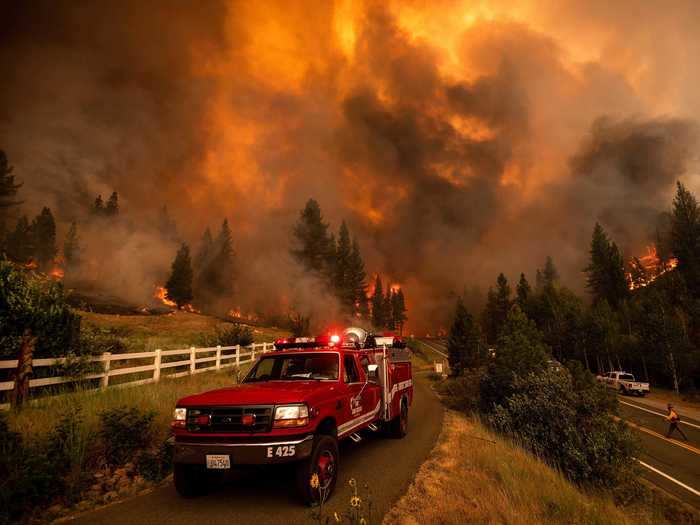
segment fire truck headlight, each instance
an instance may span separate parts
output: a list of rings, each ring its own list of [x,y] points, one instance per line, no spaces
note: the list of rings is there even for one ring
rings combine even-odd
[[[184,429],[186,426],[187,408],[175,408],[173,415],[173,420],[170,426],[175,429]]]
[[[309,417],[308,406],[301,404],[297,404],[295,405],[285,405],[276,407],[275,411],[274,424],[274,428],[285,428],[303,426],[307,425],[309,421]]]

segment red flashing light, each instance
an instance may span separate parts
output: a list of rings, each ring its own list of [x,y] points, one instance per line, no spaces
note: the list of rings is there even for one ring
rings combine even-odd
[[[340,342],[341,340],[340,336],[336,334],[332,334],[330,338],[330,342],[333,344],[336,344]]]

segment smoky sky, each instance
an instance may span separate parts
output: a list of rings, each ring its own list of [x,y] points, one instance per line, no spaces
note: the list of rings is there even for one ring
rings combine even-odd
[[[153,226],[161,206],[167,205],[184,240],[195,246],[206,225],[216,229],[227,216],[236,242],[238,284],[230,305],[252,310],[310,309],[317,318],[333,307],[318,308],[320,288],[302,279],[288,252],[291,228],[307,198],[316,198],[333,230],[345,219],[359,242],[369,270],[405,287],[412,330],[444,325],[453,295],[477,286],[484,292],[502,270],[512,280],[522,271],[530,276],[552,254],[566,285],[582,292],[589,236],[598,220],[630,256],[652,241],[659,214],[669,209],[676,179],[698,191],[698,67],[693,58],[700,50],[692,21],[697,9],[694,2],[678,2],[674,9],[645,5],[630,24],[628,3],[567,2],[512,2],[496,0],[488,4],[457,0],[392,2],[326,2],[146,1],[72,2],[3,2],[0,38],[0,143],[23,182],[24,212],[33,214],[47,204],[57,213],[60,234],[70,220],[84,220],[94,196],[119,191],[124,221],[112,231],[110,263],[94,265],[93,279],[107,281],[115,273],[130,299],[141,300],[164,279],[178,244],[159,237]],[[83,233],[88,255],[105,251],[104,233],[86,225]]]

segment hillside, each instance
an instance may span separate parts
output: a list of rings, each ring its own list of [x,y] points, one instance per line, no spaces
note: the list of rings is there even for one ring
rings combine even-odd
[[[160,315],[125,315],[101,314],[77,310],[82,317],[85,327],[95,327],[105,334],[117,337],[127,346],[130,351],[149,351],[157,348],[166,349],[182,348],[191,345],[200,346],[202,337],[215,334],[217,329],[221,330],[231,326],[231,323],[215,317],[183,311],[175,311]],[[269,342],[275,339],[289,335],[287,331],[274,327],[268,327],[250,326],[256,342]]]
[[[384,525],[451,524],[475,523],[562,524],[647,524],[667,523],[663,516],[656,515],[645,508],[619,508],[609,497],[584,493],[554,470],[524,451],[505,440],[488,432],[483,426],[454,411],[447,411],[439,440],[430,457],[422,466],[407,492],[385,518]]]

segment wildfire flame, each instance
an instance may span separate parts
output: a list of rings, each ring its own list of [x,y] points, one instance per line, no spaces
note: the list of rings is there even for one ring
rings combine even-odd
[[[239,308],[232,309],[227,312],[227,316],[237,319],[242,319],[250,321],[256,321],[258,316],[251,314],[243,314],[239,306]]]
[[[630,262],[630,271],[626,272],[629,290],[633,290],[645,287],[653,282],[662,275],[676,268],[679,261],[675,258],[671,258],[665,261],[661,260],[657,253],[656,245],[648,245],[646,255],[634,258]]]
[[[158,299],[165,305],[173,308],[177,308],[177,304],[173,301],[167,298],[167,292],[164,286],[157,286],[154,293],[154,298]]]

